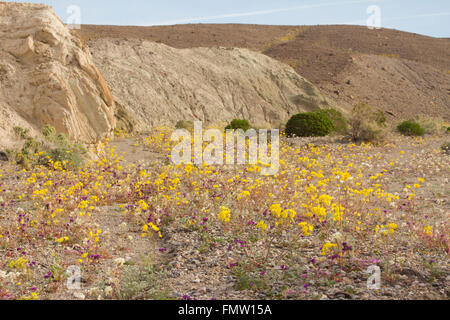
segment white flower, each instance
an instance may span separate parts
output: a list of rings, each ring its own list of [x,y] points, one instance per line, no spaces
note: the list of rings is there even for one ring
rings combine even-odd
[[[341,233],[339,232],[338,232],[332,235],[332,242],[337,243],[339,243],[343,241],[343,237]]]
[[[114,289],[110,286],[107,286],[104,290],[105,296],[109,297],[112,296],[113,290]]]
[[[124,258],[118,258],[114,260],[114,263],[118,266],[123,266],[125,262],[126,262]]]
[[[128,226],[126,222],[124,222],[120,225],[120,229],[122,232],[126,232],[128,228]]]

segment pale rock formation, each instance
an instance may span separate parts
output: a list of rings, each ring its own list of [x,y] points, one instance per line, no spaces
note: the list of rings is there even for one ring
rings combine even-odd
[[[12,128],[16,125],[31,129],[34,133],[39,132],[42,126],[49,124],[55,127],[58,132],[66,134],[74,140],[86,143],[96,143],[102,138],[110,136],[115,126],[113,96],[94,63],[88,49],[64,24],[48,6],[42,5],[0,2],[0,146],[7,147],[14,144]]]
[[[264,55],[246,49],[214,48],[176,49],[163,44],[139,40],[107,39],[90,40],[88,44],[95,62],[113,92],[118,111],[118,119],[136,130],[147,130],[154,126],[175,124],[179,120],[199,120],[211,123],[222,123],[237,118],[244,118],[256,125],[270,127],[277,126],[296,113],[327,107],[329,103],[313,85],[295,72],[291,67]]]

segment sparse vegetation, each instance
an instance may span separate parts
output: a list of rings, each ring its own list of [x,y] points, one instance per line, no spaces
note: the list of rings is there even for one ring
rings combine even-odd
[[[189,131],[192,132],[194,131],[194,122],[189,120],[181,120],[177,122],[175,127],[177,128],[175,129],[184,129]]]
[[[430,209],[421,199],[433,196],[438,200],[445,197],[446,158],[436,146],[436,140],[398,138],[396,142],[382,145],[370,144],[310,143],[311,139],[281,139],[280,170],[277,176],[265,177],[258,174],[264,165],[237,165],[232,167],[188,164],[176,166],[166,160],[174,143],[169,140],[174,128],[158,128],[138,142],[162,157],[137,164],[126,161],[113,145],[100,144],[98,159],[85,163],[81,172],[37,166],[25,171],[0,167],[0,182],[2,186],[0,193],[0,250],[8,250],[10,256],[0,261],[0,277],[15,277],[14,281],[0,282],[0,293],[7,299],[60,297],[73,298],[72,293],[64,289],[67,276],[64,271],[73,264],[83,270],[83,293],[86,299],[171,299],[214,298],[317,299],[325,295],[329,298],[385,298],[384,294],[366,289],[367,267],[373,265],[382,267],[383,292],[390,294],[389,298],[400,298],[413,290],[416,298],[419,290],[443,299],[447,296],[432,285],[441,285],[449,251],[445,216],[433,213],[444,206],[441,201]],[[409,274],[409,281],[402,280],[399,273],[407,266],[416,266],[418,277]],[[43,132],[51,140],[66,144],[50,126]],[[429,189],[426,179],[438,169],[441,174],[432,176],[438,181]],[[413,288],[411,281],[419,280],[420,286]],[[433,260],[429,273],[425,264]],[[428,157],[420,157],[425,150]]]
[[[364,103],[359,103],[353,107],[351,116],[349,120],[349,128],[350,137],[355,141],[366,141],[364,142],[373,141],[381,141],[385,137],[386,131],[386,118],[383,112],[379,110],[376,110]]]
[[[19,139],[25,140],[20,151],[10,151],[17,164],[29,169],[37,165],[49,166],[56,169],[57,168],[80,168],[83,163],[83,157],[87,152],[83,145],[77,143],[73,144],[64,134],[57,134],[56,129],[51,126],[47,125],[42,128],[42,134],[46,140],[42,141],[37,140],[29,135],[29,131],[19,127],[14,127],[14,132]]]
[[[441,147],[442,151],[447,154],[450,154],[450,142],[448,142],[444,144]]]
[[[425,134],[437,135],[441,135],[446,133],[447,127],[448,124],[442,118],[438,117],[434,117],[422,115],[417,117],[416,117],[413,121],[418,123],[423,129]]]

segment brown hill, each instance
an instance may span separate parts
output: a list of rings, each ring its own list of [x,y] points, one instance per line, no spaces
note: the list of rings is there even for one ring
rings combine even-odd
[[[294,67],[296,71],[321,89],[325,95],[347,109],[360,100],[380,108],[395,116],[396,120],[415,116],[419,113],[450,119],[450,40],[430,37],[388,29],[370,30],[364,27],[350,26],[314,26],[306,27],[284,26],[228,25],[202,24],[200,25],[188,25],[141,27],[103,26],[84,25],[79,32],[84,39],[95,39],[107,37],[122,38],[137,38],[160,42],[176,48],[209,47],[215,46],[242,47],[262,52]]]

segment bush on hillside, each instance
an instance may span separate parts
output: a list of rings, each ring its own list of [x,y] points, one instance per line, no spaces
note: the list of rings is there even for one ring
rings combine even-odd
[[[403,121],[397,128],[399,132],[407,136],[424,136],[425,132],[423,128],[416,122],[412,121]]]
[[[306,113],[302,113],[295,115],[290,119],[286,125],[286,135],[289,137],[314,137],[325,136],[329,134],[334,130],[334,126],[332,121],[326,113],[322,112],[308,112]]]
[[[248,121],[247,120],[239,119],[235,119],[224,129],[229,130],[236,130],[241,129],[245,132],[251,129],[251,127]]]
[[[321,113],[329,117],[333,123],[334,128],[333,131],[339,134],[346,134],[348,131],[348,122],[341,112],[335,109],[324,109],[317,112]]]
[[[351,116],[349,120],[349,132],[350,136],[353,140],[358,142],[361,141],[369,142],[372,141],[378,141],[382,140],[385,136],[386,132],[386,118],[381,110],[376,110],[364,103],[359,103],[353,107]]]
[[[446,123],[442,118],[438,117],[433,117],[424,115],[420,115],[413,119],[413,121],[418,123],[423,129],[425,134],[436,135],[446,134],[447,129]]]
[[[182,121],[178,121],[175,127],[177,128],[175,129],[184,129],[189,131],[192,132],[194,131],[194,123],[193,121],[185,120],[180,120]]]
[[[446,154],[449,154],[450,156],[450,142],[449,142],[445,143],[445,144],[441,146],[442,151]]]
[[[60,163],[62,169],[76,169],[81,167],[83,163],[83,155],[87,153],[86,149],[80,144],[74,144],[63,134],[57,134],[56,129],[48,125],[43,127],[42,131],[45,141],[39,141],[29,136],[28,131],[19,127],[15,127],[14,130],[17,136],[21,139],[25,141],[20,151],[14,152],[16,161],[16,163],[28,169],[35,165],[41,165],[53,167],[56,162]]]

